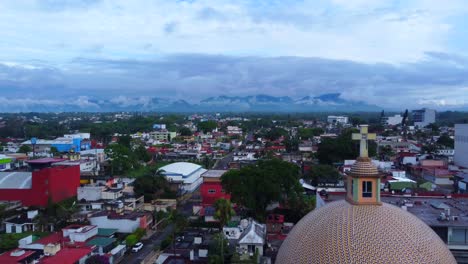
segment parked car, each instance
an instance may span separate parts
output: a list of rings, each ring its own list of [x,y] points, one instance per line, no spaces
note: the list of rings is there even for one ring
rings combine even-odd
[[[140,251],[143,247],[143,243],[139,242],[135,244],[132,248],[132,252],[136,253],[136,252]]]

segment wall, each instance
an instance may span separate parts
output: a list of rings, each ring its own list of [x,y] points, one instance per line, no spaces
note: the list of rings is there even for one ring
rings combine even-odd
[[[202,204],[205,206],[214,204],[214,202],[218,199],[222,198],[226,199],[230,199],[230,195],[225,193],[226,192],[222,192],[223,189],[221,183],[217,182],[204,182],[201,186],[200,190],[202,198]],[[214,193],[210,193],[209,190],[214,190],[215,192]]]
[[[52,202],[58,202],[63,200],[77,195],[77,189],[80,185],[80,169],[78,165],[74,166],[56,166],[51,168],[47,168],[39,172],[48,175],[48,191],[50,195]]]
[[[131,233],[135,231],[139,226],[140,228],[140,220],[138,219],[134,221],[135,220],[127,219],[108,219],[107,216],[101,216],[97,217],[90,217],[89,220],[91,224],[92,225],[96,225],[100,228],[115,228],[119,230],[116,232],[125,233]]]
[[[77,197],[78,201],[82,200],[83,199],[87,201],[96,201],[101,199],[101,193],[103,188],[101,187],[97,187],[86,186],[82,187],[79,187],[77,190]]]

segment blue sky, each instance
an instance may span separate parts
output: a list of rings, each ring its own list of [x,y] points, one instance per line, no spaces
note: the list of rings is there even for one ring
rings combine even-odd
[[[463,0],[433,0],[393,1],[363,0],[296,1],[290,0],[199,0],[186,1],[134,0],[17,0],[0,2],[0,103],[27,104],[34,100],[42,100],[47,103],[58,104],[66,98],[86,107],[89,98],[123,98],[156,96],[196,100],[215,95],[240,95],[265,94],[296,97],[334,92],[340,92],[343,98],[364,101],[390,108],[431,106],[441,108],[467,107],[468,101],[468,22],[464,19],[468,14],[468,4]]]

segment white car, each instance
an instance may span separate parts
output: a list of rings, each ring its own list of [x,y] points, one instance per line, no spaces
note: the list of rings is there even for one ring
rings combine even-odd
[[[135,244],[132,248],[132,252],[136,253],[136,252],[140,251],[143,247],[143,243],[139,242]]]

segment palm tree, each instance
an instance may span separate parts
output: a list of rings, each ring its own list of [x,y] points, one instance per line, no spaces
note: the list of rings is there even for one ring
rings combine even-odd
[[[220,223],[220,231],[222,231],[222,229],[226,224],[235,214],[234,210],[232,209],[231,202],[228,200],[222,198],[217,200],[216,201],[214,205],[215,209],[215,213],[214,218],[218,220]]]

